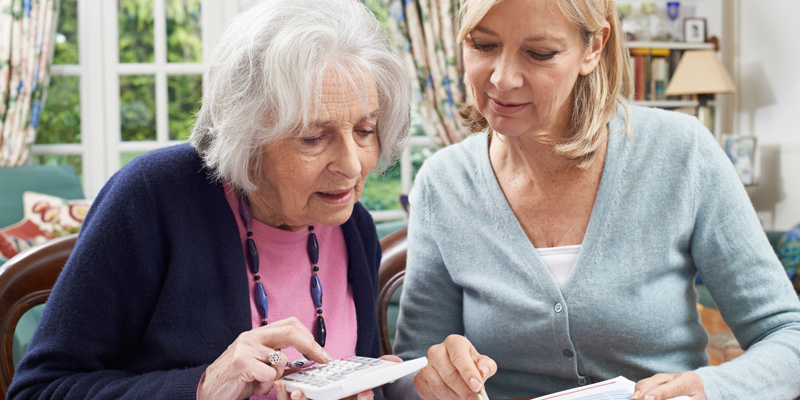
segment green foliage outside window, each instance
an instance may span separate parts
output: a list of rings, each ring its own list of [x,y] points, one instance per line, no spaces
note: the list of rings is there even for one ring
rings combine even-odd
[[[80,79],[76,77],[52,76],[36,140],[36,144],[81,143],[80,92]],[[155,76],[134,75],[120,77],[120,114],[122,141],[155,140]],[[121,63],[154,62],[153,12],[153,0],[119,0],[119,59]],[[202,61],[202,44],[200,26],[200,0],[166,0],[167,30],[167,62],[195,63]],[[202,76],[168,76],[168,112],[170,139],[181,140],[187,137],[202,96]],[[78,64],[78,39],[77,0],[62,0],[55,44],[54,65]],[[80,157],[69,157],[70,163],[80,163]],[[80,164],[75,164],[76,169],[80,170]],[[45,158],[39,157],[36,162]]]
[[[36,140],[36,144],[81,143],[80,78],[53,75]],[[126,141],[155,140],[155,77],[143,75],[120,76],[120,104],[121,140]],[[119,63],[150,63],[154,61],[153,0],[118,0]],[[202,46],[200,20],[200,0],[166,0],[167,34],[167,61],[173,63],[198,63],[202,61]],[[167,76],[169,140],[185,140],[189,134],[202,98],[202,77],[198,75]],[[402,194],[399,165],[395,165],[383,174],[373,173],[368,179],[361,201],[369,210],[384,210],[399,209],[398,195]],[[78,39],[77,0],[62,0],[55,47],[55,64],[78,64]],[[81,156],[37,156],[34,161],[40,164],[69,163],[81,172]],[[434,152],[434,148],[412,148],[413,176],[424,160]],[[380,0],[363,0],[385,27],[388,15]],[[120,156],[123,165],[139,153],[125,153]],[[415,123],[413,135],[424,135],[419,125]]]

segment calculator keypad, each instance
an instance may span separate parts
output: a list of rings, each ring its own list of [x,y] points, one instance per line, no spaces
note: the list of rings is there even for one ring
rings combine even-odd
[[[359,371],[364,370],[372,366],[381,365],[381,360],[362,357],[351,357],[344,359],[334,360],[326,364],[318,364],[293,374],[281,378],[287,381],[302,383],[317,387],[321,387],[330,383],[345,379],[349,375]]]

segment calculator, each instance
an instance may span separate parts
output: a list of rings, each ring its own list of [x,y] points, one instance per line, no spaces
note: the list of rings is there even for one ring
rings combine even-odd
[[[280,379],[285,383],[287,391],[301,390],[307,398],[315,400],[329,400],[340,399],[396,380],[419,370],[427,365],[427,358],[423,357],[398,363],[390,361],[373,358],[355,356],[331,361],[325,364],[317,364],[297,372],[285,376]]]

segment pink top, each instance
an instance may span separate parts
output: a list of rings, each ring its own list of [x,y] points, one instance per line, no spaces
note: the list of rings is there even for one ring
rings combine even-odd
[[[310,293],[310,284],[312,269],[306,248],[308,229],[291,232],[271,227],[254,219],[252,229],[259,256],[259,274],[269,300],[268,322],[272,323],[294,316],[313,333],[317,314]],[[320,249],[318,274],[323,290],[323,300],[322,305],[327,332],[325,349],[333,359],[354,356],[357,336],[357,322],[352,290],[347,281],[347,252],[341,226],[330,227],[318,223],[314,226]],[[239,216],[238,198],[225,181],[226,198],[236,218],[243,250],[245,251],[246,230]],[[243,262],[242,271],[247,274],[249,284],[252,327],[261,327],[261,317],[254,298],[255,281],[247,265]],[[302,355],[293,348],[280,349],[288,356],[290,361]],[[250,397],[254,399],[276,399],[273,391],[268,396]]]

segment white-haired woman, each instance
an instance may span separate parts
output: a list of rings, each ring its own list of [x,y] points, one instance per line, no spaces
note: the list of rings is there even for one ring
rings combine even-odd
[[[411,85],[402,63],[373,15],[358,0],[268,0],[237,16],[220,40],[208,70],[207,85],[190,144],[158,150],[134,159],[109,180],[93,204],[71,256],[54,289],[28,351],[19,366],[9,392],[11,399],[42,398],[238,399],[266,395],[288,400],[284,384],[276,382],[289,361],[302,357],[318,362],[355,355],[379,357],[378,333],[374,306],[381,249],[371,217],[358,202],[367,175],[378,165],[392,162],[408,132]],[[365,391],[358,398],[371,398],[374,391]]]
[[[800,304],[756,217],[746,193],[730,163],[710,133],[696,119],[682,114],[625,105],[631,88],[626,52],[614,0],[462,0],[459,40],[463,41],[465,74],[472,98],[463,110],[477,134],[432,156],[418,173],[411,195],[408,261],[394,352],[405,359],[427,354],[429,363],[412,381],[423,399],[474,399],[484,383],[490,398],[530,398],[623,375],[637,382],[634,399],[661,400],[685,394],[692,399],[792,399],[800,395]],[[699,320],[693,279],[699,271],[726,321],[747,352],[723,366],[709,367],[705,348],[709,339]]]

